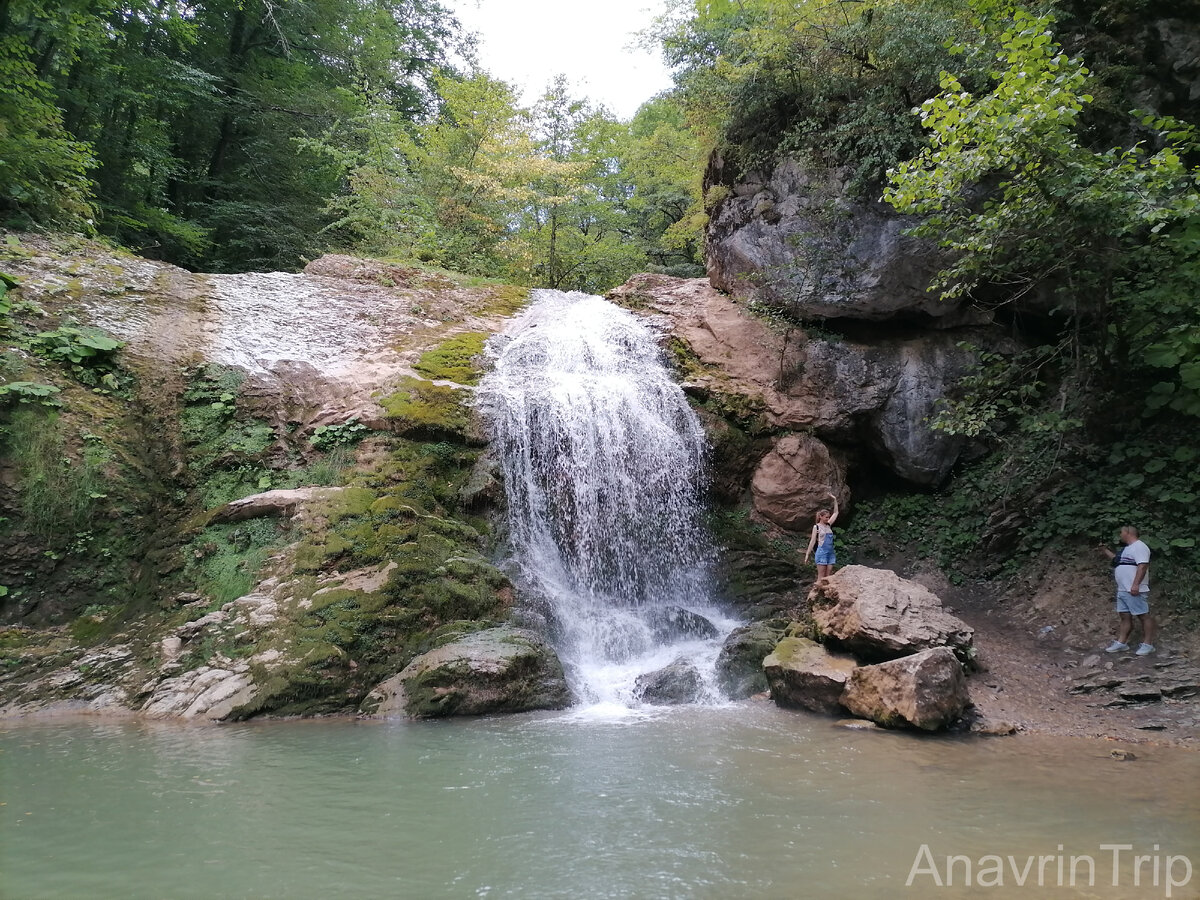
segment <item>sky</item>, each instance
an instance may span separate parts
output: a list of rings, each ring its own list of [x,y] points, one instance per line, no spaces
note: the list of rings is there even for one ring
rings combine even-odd
[[[479,62],[490,74],[523,89],[525,102],[534,103],[554,76],[565,73],[573,88],[573,93],[603,104],[615,115],[628,120],[642,103],[671,85],[670,75],[655,51],[635,48],[636,32],[646,27],[664,6],[663,0],[448,0],[447,5],[455,12],[467,30],[479,33]]]

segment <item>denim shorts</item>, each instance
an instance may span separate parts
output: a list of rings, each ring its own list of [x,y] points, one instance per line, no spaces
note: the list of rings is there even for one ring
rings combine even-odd
[[[1118,590],[1116,596],[1116,608],[1118,612],[1125,612],[1135,615],[1143,615],[1149,613],[1148,593],[1144,591],[1136,595],[1130,593],[1126,591]]]
[[[819,547],[815,554],[815,564],[820,565],[832,565],[836,564],[836,556],[833,547]]]

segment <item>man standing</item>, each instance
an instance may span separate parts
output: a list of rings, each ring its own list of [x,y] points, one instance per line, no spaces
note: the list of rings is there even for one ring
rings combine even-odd
[[[1135,616],[1142,627],[1142,641],[1135,654],[1139,656],[1147,656],[1155,650],[1153,643],[1156,635],[1156,624],[1148,610],[1150,549],[1140,538],[1138,530],[1130,525],[1121,529],[1120,536],[1123,546],[1118,555],[1106,547],[1100,548],[1113,563],[1113,572],[1116,583],[1116,607],[1120,621],[1118,637],[1105,649],[1109,654],[1130,649],[1127,642],[1132,633]]]

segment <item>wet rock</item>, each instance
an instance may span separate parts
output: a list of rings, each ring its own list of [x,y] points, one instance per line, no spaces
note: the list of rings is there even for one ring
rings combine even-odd
[[[218,666],[203,666],[165,680],[155,687],[151,696],[141,708],[142,713],[151,718],[198,718],[219,721],[230,718],[237,709],[251,702],[257,691],[248,670],[248,664],[244,663]]]
[[[771,654],[783,636],[782,630],[763,623],[753,623],[734,630],[724,642],[716,664],[716,677],[719,688],[728,699],[735,700],[745,699],[767,689],[768,685],[763,666],[764,659]]]
[[[864,731],[877,730],[878,726],[872,721],[865,719],[842,719],[835,722],[833,726],[844,729],[855,731]]]
[[[843,509],[849,506],[849,490],[845,482],[846,466],[834,456],[823,442],[808,434],[789,434],[779,440],[761,462],[752,479],[751,488],[755,510],[766,519],[784,528],[802,530],[812,523],[817,510],[831,507],[830,493],[836,495]]]
[[[706,617],[678,606],[668,606],[654,609],[648,612],[646,617],[655,639],[660,643],[669,643],[684,639],[694,639],[705,640],[714,638],[720,633],[715,625]]]
[[[474,467],[468,480],[459,493],[459,499],[465,509],[473,510],[500,503],[504,497],[504,491],[500,476],[500,464],[494,453],[489,452],[482,455]]]
[[[969,656],[974,632],[970,626],[944,611],[940,599],[926,588],[886,570],[851,565],[816,583],[809,596],[813,619],[825,640],[868,661],[885,661],[935,647],[948,647],[965,659]]]
[[[761,620],[777,615],[787,608],[795,607],[803,601],[804,592],[800,586],[800,580],[804,573],[800,564],[802,557],[796,554],[788,558],[780,558],[777,554],[756,550],[731,548],[721,555],[719,562],[720,589],[722,594],[746,609],[748,617]]]
[[[763,662],[764,673],[770,686],[772,699],[780,706],[836,715],[843,711],[841,699],[849,678],[858,665],[850,656],[830,651],[813,641],[803,638],[785,638]]]
[[[970,733],[988,736],[1007,736],[1017,733],[1018,727],[1014,724],[1005,720],[991,719],[977,713],[970,724]]]
[[[416,658],[398,674],[378,685],[363,703],[363,711],[383,716],[402,714],[423,718],[563,708],[570,702],[570,694],[560,661],[548,644],[536,633],[508,626],[502,626],[472,633]]]
[[[703,692],[703,679],[695,665],[681,657],[662,669],[639,676],[635,683],[635,694],[641,702],[660,705],[680,705],[695,702],[700,698]]]
[[[911,727],[931,731],[945,728],[961,717],[970,703],[965,677],[961,665],[952,651],[944,647],[938,647],[888,662],[856,668],[850,675],[840,699],[842,704],[853,713],[887,727]]]

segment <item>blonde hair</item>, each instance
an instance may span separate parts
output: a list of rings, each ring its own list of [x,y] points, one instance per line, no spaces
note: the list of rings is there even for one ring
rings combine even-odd
[[[823,516],[828,517],[832,515],[831,511],[827,509],[821,509],[817,511],[816,517],[819,521]]]

